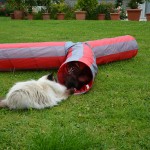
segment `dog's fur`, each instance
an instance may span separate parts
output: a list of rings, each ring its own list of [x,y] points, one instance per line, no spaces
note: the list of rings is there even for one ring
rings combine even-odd
[[[28,108],[42,109],[47,107],[51,107],[58,104],[61,101],[65,99],[67,99],[70,94],[73,94],[73,90],[72,89],[68,89],[64,86],[60,84],[53,80],[54,79],[52,74],[44,76],[37,80],[33,80],[24,82],[19,82],[17,83],[11,88],[6,97],[7,98],[1,101],[0,102],[0,107],[7,107],[11,109],[30,109]]]

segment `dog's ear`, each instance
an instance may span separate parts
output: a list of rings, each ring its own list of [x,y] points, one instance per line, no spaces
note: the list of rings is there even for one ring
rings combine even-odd
[[[54,77],[54,74],[53,76],[54,73],[50,73],[47,77],[47,79],[53,81]]]
[[[52,73],[48,75],[47,78],[49,80],[57,82],[57,80],[54,76],[54,73]]]

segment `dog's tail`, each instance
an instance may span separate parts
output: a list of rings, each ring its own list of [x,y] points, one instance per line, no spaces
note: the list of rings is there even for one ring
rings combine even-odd
[[[7,104],[6,100],[1,100],[0,103],[0,108],[4,108],[7,107]]]

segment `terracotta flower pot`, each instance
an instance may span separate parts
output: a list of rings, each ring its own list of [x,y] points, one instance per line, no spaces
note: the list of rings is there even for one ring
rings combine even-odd
[[[147,13],[146,15],[147,21],[150,21],[150,13]]]
[[[85,20],[86,16],[86,11],[75,11],[76,19],[77,20]]]
[[[105,20],[105,14],[98,14],[98,20]]]
[[[65,13],[57,13],[57,19],[60,20],[64,20],[65,16]]]
[[[120,14],[118,13],[110,13],[111,20],[120,20]]]
[[[22,10],[15,10],[14,13],[14,18],[18,20],[24,19],[23,18],[24,15]]]
[[[27,15],[27,19],[29,20],[33,20],[33,14],[29,13]]]
[[[141,13],[141,9],[127,9],[128,19],[128,20],[133,21],[139,21]]]
[[[42,13],[42,16],[43,20],[49,20],[50,18],[50,13]]]
[[[10,13],[10,17],[11,19],[15,19],[14,14],[15,13]]]

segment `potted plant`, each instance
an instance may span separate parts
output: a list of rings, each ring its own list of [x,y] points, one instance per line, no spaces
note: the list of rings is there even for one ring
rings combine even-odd
[[[110,16],[111,20],[120,20],[120,14],[118,9],[116,8],[115,8],[110,12]]]
[[[7,0],[7,3],[11,5],[12,9],[14,9],[14,18],[17,19],[23,19],[24,15],[24,10],[26,6],[25,1],[23,0]]]
[[[150,1],[150,0],[130,0],[128,4],[128,7],[131,9],[127,9],[128,19],[128,20],[135,21],[139,21],[141,13],[141,9],[138,8],[139,4],[143,4],[145,1]]]
[[[114,4],[110,2],[108,2],[106,6],[106,14],[105,18],[108,20],[120,20],[120,12],[118,8],[115,8],[115,4]]]
[[[123,0],[116,0],[111,13],[110,15],[112,20],[121,20],[119,19],[125,20],[123,19],[127,18],[125,9],[123,7]]]
[[[120,15],[120,19],[124,20],[125,19],[127,18],[126,14],[126,10],[123,5],[123,0],[116,0],[115,3],[115,7]]]
[[[105,2],[101,2],[98,6],[97,4],[96,10],[96,14],[98,14],[98,20],[104,20],[105,18],[105,16],[107,8],[107,4]]]
[[[12,7],[12,5],[7,2],[6,1],[5,6],[6,10],[9,15],[11,19],[15,19],[14,14],[14,7]]]
[[[64,20],[65,16],[65,12],[66,12],[68,7],[66,3],[65,4],[64,0],[60,1],[62,2],[59,2],[52,4],[52,12],[56,12],[56,15],[58,16],[56,16],[58,20]]]
[[[58,4],[58,8],[57,19],[60,20],[64,20],[65,16],[65,13],[68,7],[66,6],[68,5],[63,2],[62,2]]]
[[[43,11],[42,16],[43,20],[49,20],[50,18],[51,4],[51,0],[42,0],[42,6],[43,4],[42,13]]]
[[[147,21],[150,21],[150,11],[146,13],[146,17]],[[150,0],[147,0],[147,2],[150,2]]]
[[[6,16],[7,15],[6,12],[6,7],[4,3],[0,2],[0,16]]]
[[[87,13],[82,6],[82,0],[78,0],[76,5],[75,6],[75,16],[76,20],[85,20],[86,16],[86,12]]]
[[[150,21],[150,13],[147,13],[146,16],[147,21]]]
[[[80,10],[75,11],[76,20],[85,20],[86,17],[86,13],[88,12],[78,9]]]
[[[98,3],[98,1],[96,0],[77,0],[77,2],[75,6],[75,11],[76,9],[75,13],[77,21],[78,20],[85,20],[85,18],[91,19],[93,16],[95,10]]]
[[[33,6],[37,6],[36,0],[26,0],[27,8],[28,13],[27,14],[27,19],[29,20],[33,20]]]

